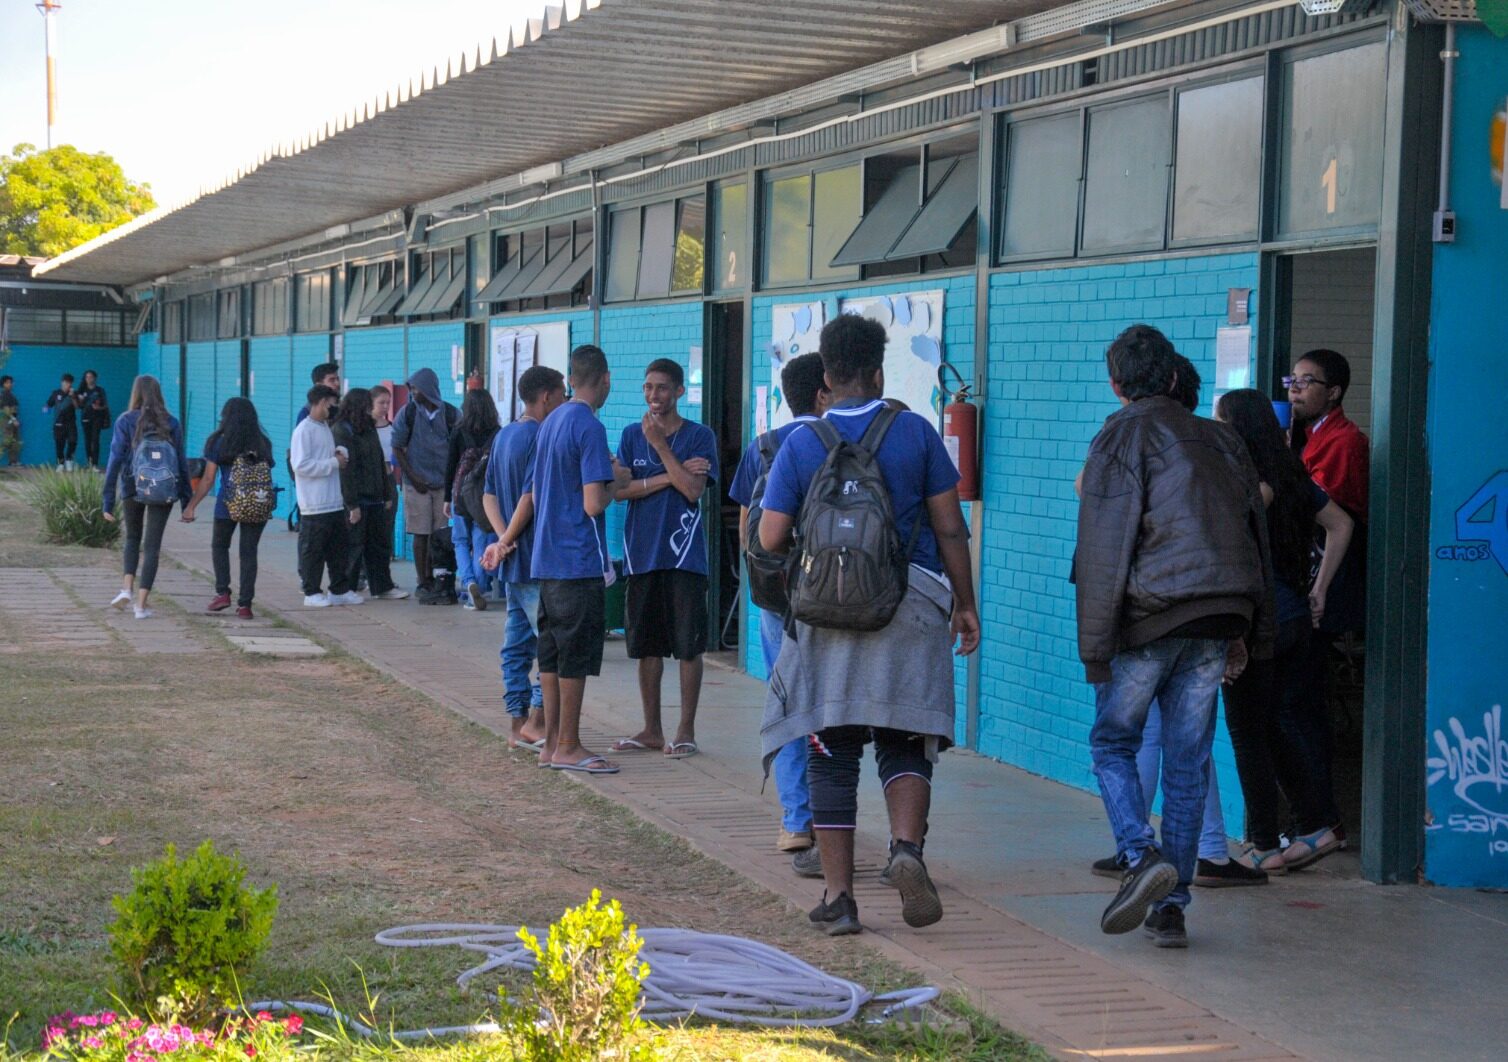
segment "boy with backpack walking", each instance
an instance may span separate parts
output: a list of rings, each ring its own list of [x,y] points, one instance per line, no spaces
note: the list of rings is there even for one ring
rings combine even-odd
[[[308,391],[309,416],[295,427],[290,444],[290,459],[295,475],[295,486],[300,512],[298,553],[305,608],[363,604],[363,597],[349,588],[348,525],[355,523],[345,509],[340,473],[348,463],[348,451],[337,447],[329,424],[339,397],[333,388],[320,384]],[[321,589],[326,568],[329,573],[329,594]]]
[[[796,419],[755,438],[745,450],[728,493],[740,506],[739,539],[746,553],[746,579],[755,605],[761,610],[759,632],[767,673],[772,674],[784,636],[785,613],[788,607],[784,577],[785,557],[764,553],[756,538],[769,471],[782,444],[800,426],[824,417],[831,404],[831,392],[827,389],[821,355],[815,352],[794,357],[781,371],[781,390]],[[821,877],[821,857],[815,846],[807,775],[808,743],[804,735],[790,741],[776,753],[772,765],[782,816],[776,850],[793,853],[792,868],[799,876]]]
[[[876,321],[843,314],[822,329],[820,351],[834,406],[823,419],[802,425],[786,438],[769,472],[759,524],[760,546],[774,553],[793,552],[788,587],[793,636],[785,639],[775,666],[761,732],[766,765],[790,740],[809,734],[808,783],[826,890],[808,920],[831,936],[862,931],[852,889],[859,767],[864,746],[872,740],[891,824],[890,859],[880,880],[901,893],[903,919],[914,928],[934,924],[944,912],[923,860],[934,763],[954,732],[952,653],[969,654],[978,646],[981,631],[973,595],[968,536],[956,490],[959,476],[935,428],[918,414],[898,411],[883,400],[886,332]]]
[[[695,720],[701,688],[708,635],[707,584],[708,557],[700,499],[709,482],[718,479],[716,436],[709,427],[684,420],[677,410],[678,399],[685,393],[683,369],[677,362],[662,358],[649,363],[642,388],[648,410],[639,423],[630,423],[622,432],[616,460],[629,476],[615,494],[629,503],[623,531],[627,577],[626,600],[627,653],[637,664],[645,727],[637,734],[614,743],[613,752],[660,750],[670,759],[696,755]],[[674,740],[666,742],[661,715],[661,687],[666,656],[678,660],[682,712]]]
[[[448,534],[450,520],[445,511],[445,479],[450,437],[460,419],[458,409],[441,397],[438,377],[432,369],[422,367],[409,377],[410,401],[403,406],[394,424],[391,440],[394,458],[403,473],[403,502],[405,531],[412,536],[417,581],[416,600],[425,605],[456,604],[454,576],[448,566],[440,573],[434,557],[449,554],[448,548],[436,550],[435,535]]]

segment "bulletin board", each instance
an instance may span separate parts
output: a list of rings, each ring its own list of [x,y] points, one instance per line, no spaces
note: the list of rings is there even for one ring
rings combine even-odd
[[[886,397],[899,399],[913,411],[929,419],[935,426],[941,424],[941,410],[947,399],[936,382],[943,354],[942,327],[945,294],[942,289],[889,295],[848,298],[840,301],[840,313],[861,315],[876,321],[886,329],[887,341],[884,364]]]
[[[523,414],[516,387],[518,380],[530,367],[541,365],[556,369],[564,376],[569,376],[570,322],[550,322],[531,326],[493,325],[489,338],[489,365],[487,385],[497,405],[500,421],[510,423]]]
[[[779,304],[772,307],[771,378],[768,393],[768,428],[774,428],[791,422],[794,418],[785,400],[781,386],[781,374],[785,365],[794,357],[818,351],[820,333],[826,322],[826,304],[817,300],[802,303]]]

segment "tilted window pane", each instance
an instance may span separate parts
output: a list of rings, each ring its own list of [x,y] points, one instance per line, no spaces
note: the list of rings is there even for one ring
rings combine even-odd
[[[637,279],[640,237],[640,208],[632,207],[614,211],[610,216],[610,242],[608,252],[608,267],[604,297],[605,301],[622,301],[634,299]]]
[[[767,182],[766,189],[764,277],[768,283],[777,283],[807,279],[810,249],[811,175],[799,175]]]
[[[1152,98],[1090,109],[1081,252],[1086,253],[1154,249],[1163,247],[1166,221],[1170,133],[1169,102],[1164,94]]]
[[[1001,245],[1001,256],[1070,256],[1075,252],[1082,142],[1079,114],[1072,113],[1011,123],[1008,128],[1008,145],[1006,165],[1005,219]]]
[[[1380,42],[1306,58],[1287,65],[1284,72],[1284,123],[1281,154],[1279,228],[1282,234],[1376,226],[1380,214],[1386,65],[1386,45]]]
[[[863,200],[861,166],[851,166],[815,173],[812,240],[811,275],[814,279],[857,278],[860,270],[850,267],[835,267],[830,264],[861,218]]]
[[[1174,183],[1174,240],[1252,239],[1258,235],[1262,149],[1264,80],[1261,76],[1183,91],[1178,98],[1177,141]]]
[[[866,213],[831,261],[837,265],[867,264],[884,261],[897,241],[906,231],[921,209],[921,165],[917,163],[901,167],[895,172],[875,203]]]
[[[671,284],[671,289],[678,292],[702,290],[705,267],[706,198],[699,195],[684,198],[678,202],[678,216]]]
[[[675,201],[651,204],[644,208],[640,264],[638,278],[637,299],[664,297],[669,293],[670,288],[675,240]]]
[[[931,191],[926,205],[890,253],[889,258],[899,258],[947,252],[964,235],[977,210],[978,192],[977,154],[959,157],[956,163],[951,160],[938,160],[929,166],[929,183],[937,179],[936,174],[944,175]]]
[[[747,233],[748,211],[747,186],[744,182],[718,186],[714,191],[715,226],[713,290],[725,290],[744,287],[747,283],[748,255],[745,241]]]

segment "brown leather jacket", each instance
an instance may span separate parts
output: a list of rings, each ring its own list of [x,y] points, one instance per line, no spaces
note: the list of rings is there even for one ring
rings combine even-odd
[[[1217,615],[1240,615],[1248,620],[1253,657],[1270,658],[1276,628],[1273,573],[1258,479],[1242,439],[1222,424],[1194,416],[1169,397],[1156,397],[1135,401],[1109,417],[1091,445],[1083,477],[1075,567],[1079,649],[1089,682],[1108,681],[1110,659],[1123,650],[1145,645],[1194,620]]]

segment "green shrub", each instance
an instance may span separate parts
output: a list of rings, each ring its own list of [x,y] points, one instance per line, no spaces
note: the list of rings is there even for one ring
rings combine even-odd
[[[218,1004],[237,1001],[238,975],[262,949],[277,910],[276,886],[257,891],[243,886],[247,868],[235,857],[218,854],[208,839],[189,858],[180,861],[170,843],[163,858],[132,871],[132,892],[111,900],[117,915],[109,930],[112,953],[121,967],[124,990],[132,1002],[160,1014],[165,999],[189,1021],[206,1019]]]
[[[103,519],[102,504],[103,475],[94,469],[82,469],[70,472],[45,469],[31,473],[24,493],[25,500],[40,512],[44,522],[46,538],[56,543],[94,547],[108,547],[116,542],[120,534],[120,524]]]
[[[550,928],[545,945],[524,926],[517,935],[536,959],[531,988],[517,1003],[508,999],[505,990],[500,991],[503,1013],[501,1024],[509,1031],[523,1059],[533,1062],[591,1062],[598,1059],[651,1060],[659,1055],[658,1046],[640,1015],[640,985],[651,969],[637,958],[642,945],[635,926],[627,925],[618,900],[602,906],[600,891],[594,889],[587,903],[567,910]]]

